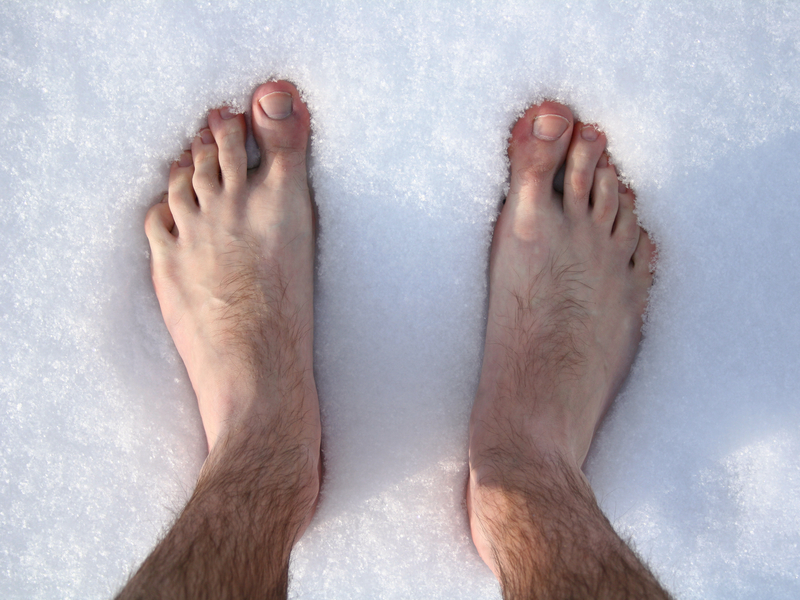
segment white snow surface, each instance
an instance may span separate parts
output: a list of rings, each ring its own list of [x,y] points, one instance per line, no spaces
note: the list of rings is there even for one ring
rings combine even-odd
[[[143,215],[166,187],[168,167],[203,124],[208,109],[226,103],[245,109],[255,85],[271,78],[289,78],[299,86],[312,113],[311,178],[320,215],[317,264],[315,365],[322,406],[327,470],[318,514],[294,553],[290,597],[303,599],[500,598],[499,588],[471,544],[464,507],[467,423],[479,372],[486,312],[488,244],[507,180],[506,146],[510,128],[525,107],[543,98],[559,100],[606,131],[613,160],[638,194],[639,218],[660,246],[657,274],[642,345],[632,373],[596,439],[586,469],[604,511],[678,598],[799,598],[800,587],[800,5],[793,2],[602,0],[584,2],[427,0],[416,2],[244,1],[38,2],[0,2],[0,587],[3,599],[110,598],[184,506],[205,456],[202,428],[190,383],[164,326],[150,280]]]

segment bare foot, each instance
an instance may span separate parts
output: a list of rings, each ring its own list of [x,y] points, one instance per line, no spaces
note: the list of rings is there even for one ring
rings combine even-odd
[[[246,430],[259,429],[265,442],[275,445],[289,440],[302,456],[299,461],[309,497],[317,495],[320,433],[318,400],[312,371],[314,234],[306,168],[309,113],[294,86],[286,82],[270,82],[259,87],[252,97],[253,131],[263,159],[258,169],[248,175],[245,149],[246,129],[245,117],[224,109],[210,111],[207,126],[170,170],[168,197],[148,212],[145,225],[152,251],[152,275],[164,320],[183,360],[196,393],[210,453],[223,440]]]
[[[652,278],[650,267],[655,248],[635,220],[633,192],[620,184],[605,152],[606,138],[592,126],[575,122],[568,108],[550,101],[529,109],[513,128],[509,152],[511,160],[511,188],[494,232],[490,271],[490,303],[482,373],[470,425],[470,479],[468,499],[473,538],[483,559],[501,577],[504,547],[491,523],[503,523],[508,487],[517,487],[526,498],[528,481],[545,475],[529,466],[553,460],[577,480],[597,426],[628,372],[639,342],[643,315]],[[563,195],[553,189],[553,180],[560,166],[567,162]]]
[[[319,491],[320,443],[320,414],[312,369],[314,236],[306,167],[309,115],[294,86],[286,82],[271,82],[258,87],[253,97],[253,132],[261,150],[262,163],[254,173],[248,175],[245,149],[246,127],[244,117],[223,109],[210,112],[207,123],[178,162],[172,165],[167,198],[148,212],[145,225],[152,252],[152,277],[165,321],[185,365],[196,393],[210,451],[193,494],[179,518],[119,594],[118,598],[286,598],[290,552],[312,517]]]

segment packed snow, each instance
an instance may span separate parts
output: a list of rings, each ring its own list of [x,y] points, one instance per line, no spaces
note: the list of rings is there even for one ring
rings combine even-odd
[[[320,216],[317,264],[315,365],[323,412],[326,476],[318,512],[293,556],[290,597],[301,599],[500,598],[499,587],[471,544],[464,506],[467,423],[479,372],[486,310],[488,245],[507,181],[506,146],[510,128],[526,106],[545,98],[561,101],[607,133],[612,159],[638,196],[638,217],[659,245],[658,267],[642,345],[634,369],[594,444],[586,469],[605,513],[679,599],[800,598],[800,90],[800,5],[791,2],[515,1],[332,2],[323,1],[105,2],[0,2],[0,338],[0,589],[6,599],[108,598],[122,585],[185,504],[206,453],[202,428],[189,380],[161,319],[150,278],[143,215],[166,187],[168,167],[203,124],[208,109],[225,104],[247,109],[253,88],[271,78],[288,78],[299,86],[312,114],[311,179]]]

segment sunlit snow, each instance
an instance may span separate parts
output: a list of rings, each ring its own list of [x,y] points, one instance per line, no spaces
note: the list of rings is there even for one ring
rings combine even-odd
[[[226,102],[244,109],[256,84],[277,76],[298,84],[312,113],[311,177],[320,216],[316,298],[316,370],[323,411],[327,472],[317,517],[293,555],[291,596],[302,599],[499,598],[499,588],[471,545],[464,508],[467,422],[479,371],[485,314],[488,243],[507,177],[506,144],[510,127],[526,106],[545,97],[568,103],[581,118],[605,129],[614,162],[638,194],[639,218],[659,244],[658,270],[643,344],[631,376],[593,447],[587,470],[604,511],[679,599],[800,598],[800,24],[800,6],[791,2],[515,1],[334,2],[330,1],[98,2],[0,2],[0,595],[6,599],[108,598],[142,560],[188,497],[205,454],[202,427],[187,377],[162,321],[150,280],[142,216],[166,185],[168,164],[186,146],[210,108]]]

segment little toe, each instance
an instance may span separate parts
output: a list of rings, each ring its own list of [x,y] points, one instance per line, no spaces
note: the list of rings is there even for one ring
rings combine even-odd
[[[619,193],[620,185],[614,167],[609,164],[607,155],[602,153],[594,171],[594,179],[591,191],[591,211],[592,221],[610,234],[619,210]]]
[[[618,194],[619,202],[619,206],[613,226],[612,231],[612,237],[616,239],[621,248],[623,253],[630,259],[636,249],[639,238],[639,227],[637,218],[634,212],[635,204],[634,194],[631,190],[626,188],[624,192]]]
[[[173,163],[170,170],[168,190],[168,201],[170,209],[178,224],[183,217],[195,213],[198,209],[192,181],[194,170],[191,151],[185,151],[178,160]]]
[[[245,185],[247,178],[247,156],[245,148],[247,133],[244,115],[236,113],[227,106],[220,109],[211,111],[208,118],[209,127],[212,132],[218,148],[218,161],[223,189],[239,188]]]
[[[206,208],[220,192],[220,167],[218,159],[218,148],[213,134],[209,128],[201,130],[192,142],[192,155],[194,166],[194,172],[192,178],[192,183],[200,208]]]
[[[164,200],[152,206],[148,211],[145,218],[145,232],[150,244],[152,252],[156,252],[160,249],[175,241],[175,237],[172,232],[175,228],[175,221],[171,212],[165,196]]]
[[[509,155],[511,162],[511,189],[509,195],[509,201],[518,196],[515,192],[528,188],[533,191],[532,199],[554,198],[553,183],[556,173],[565,160],[572,133],[573,119],[571,111],[565,106],[549,101],[530,108],[514,126],[509,147]]]
[[[647,279],[646,284],[649,288],[649,284],[652,279],[652,267],[656,257],[656,247],[645,230],[640,228],[638,243],[635,251],[631,260],[634,270]]]
[[[272,81],[258,87],[253,96],[253,133],[261,151],[262,161],[255,176],[263,181],[268,177],[273,184],[280,185],[288,179],[306,186],[306,153],[310,124],[310,115],[295,86],[285,81]]]

